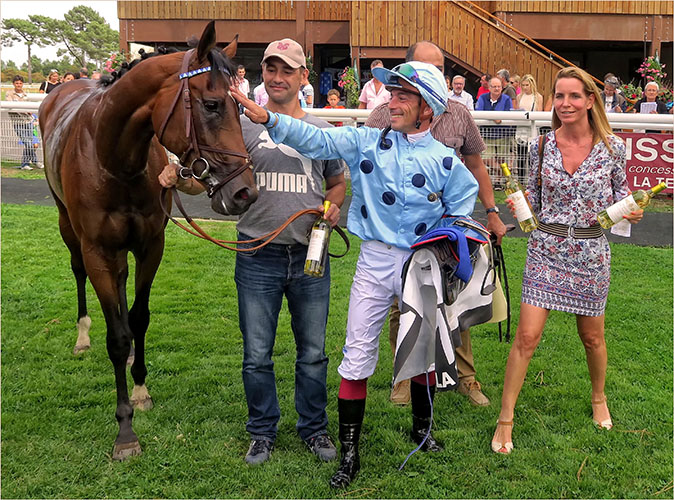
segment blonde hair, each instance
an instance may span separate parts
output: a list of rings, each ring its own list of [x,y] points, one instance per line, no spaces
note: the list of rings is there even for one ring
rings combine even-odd
[[[536,81],[535,81],[534,77],[530,74],[526,74],[521,78],[520,85],[525,82],[529,82],[532,92],[532,93],[535,97],[537,93],[538,94]]]
[[[557,82],[563,78],[574,78],[580,81],[583,85],[584,92],[587,96],[594,95],[594,103],[588,114],[588,120],[593,132],[593,144],[595,145],[601,141],[605,144],[609,152],[613,153],[608,137],[614,134],[610,125],[604,108],[599,89],[588,73],[581,69],[576,67],[567,67],[562,69],[557,74],[553,86],[553,101]],[[552,113],[552,127],[554,131],[562,125],[553,104]]]

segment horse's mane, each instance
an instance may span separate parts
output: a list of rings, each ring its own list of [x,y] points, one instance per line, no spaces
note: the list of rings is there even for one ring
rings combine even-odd
[[[99,81],[100,86],[107,87],[112,85],[135,67],[140,62],[151,57],[180,52],[180,50],[172,47],[168,48],[163,46],[159,46],[156,51],[147,53],[142,49],[139,50],[140,57],[135,59],[130,62],[123,62],[119,70],[114,71],[108,75],[103,75]],[[215,79],[219,73],[223,72],[227,74],[232,78],[236,71],[234,64],[221,50],[213,48],[208,55],[209,62],[211,63],[211,85],[215,84]],[[188,46],[195,47],[198,42],[197,38],[191,38],[188,42]]]

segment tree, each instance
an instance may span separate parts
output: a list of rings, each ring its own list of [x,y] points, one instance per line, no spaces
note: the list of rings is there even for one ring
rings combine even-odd
[[[28,79],[28,83],[32,83],[32,68],[31,64],[32,48],[33,44],[39,47],[45,46],[49,41],[45,38],[42,30],[32,22],[28,20],[15,18],[2,20],[3,34],[2,32],[1,45],[8,47],[13,46],[14,42],[22,42],[27,46],[28,63],[27,67]]]
[[[50,41],[55,44],[64,44],[66,48],[58,51],[59,56],[69,53],[80,67],[86,67],[89,60],[95,61],[99,67],[108,56],[118,48],[119,35],[117,31],[110,28],[104,18],[91,8],[80,4],[64,14],[64,20],[58,20],[38,15],[28,16],[31,20]]]

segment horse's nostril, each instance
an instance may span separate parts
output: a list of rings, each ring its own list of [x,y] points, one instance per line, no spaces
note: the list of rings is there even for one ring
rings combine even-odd
[[[239,192],[239,197],[243,200],[247,200],[248,198],[248,194],[247,190],[243,190]]]

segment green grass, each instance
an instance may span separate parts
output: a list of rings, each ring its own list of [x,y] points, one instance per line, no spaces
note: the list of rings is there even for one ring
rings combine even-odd
[[[611,432],[596,431],[591,424],[590,385],[583,350],[571,315],[553,312],[530,367],[518,405],[514,430],[515,452],[508,458],[491,453],[489,446],[496,420],[508,344],[499,342],[495,324],[473,328],[473,346],[479,378],[493,405],[477,409],[455,392],[436,397],[436,436],[447,450],[434,456],[415,454],[403,472],[396,470],[412,447],[407,438],[410,426],[410,408],[396,408],[387,403],[392,357],[384,341],[377,370],[370,380],[362,446],[362,472],[347,492],[334,492],[326,485],[336,466],[318,463],[305,449],[294,429],[293,380],[294,347],[287,310],[281,313],[275,357],[282,417],[275,451],[269,463],[253,469],[242,462],[249,441],[245,432],[246,408],[240,373],[242,350],[233,277],[235,255],[168,226],[167,247],[151,296],[152,318],[147,338],[148,387],[156,405],[150,412],[137,412],[133,422],[145,454],[120,464],[109,458],[117,428],[114,416],[114,378],[105,349],[105,323],[90,285],[88,291],[92,328],[92,350],[77,359],[71,354],[76,336],[76,296],[67,250],[59,238],[54,207],[2,205],[2,498],[529,498],[672,498],[672,249],[612,245],[613,269],[606,324],[609,359],[607,393],[615,425]],[[333,261],[332,303],[327,335],[330,434],[337,437],[337,392],[349,290],[358,251],[356,239],[348,257]],[[526,240],[508,237],[504,245],[513,295],[515,327]],[[207,223],[205,228],[223,237],[234,236],[232,223]]]

